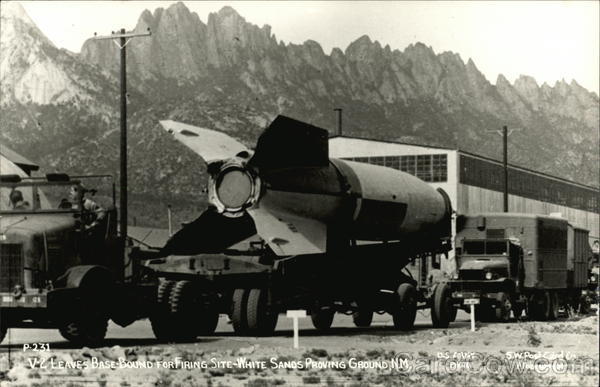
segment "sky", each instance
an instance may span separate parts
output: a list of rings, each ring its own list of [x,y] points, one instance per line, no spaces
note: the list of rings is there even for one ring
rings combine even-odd
[[[196,13],[205,24],[210,12],[216,12],[226,5],[232,6],[247,21],[260,26],[268,24],[278,39],[288,43],[300,44],[309,39],[319,42],[327,54],[336,46],[344,50],[350,43],[365,34],[382,45],[401,50],[418,41],[432,47],[436,53],[451,51],[459,54],[465,63],[471,58],[489,81],[495,84],[498,74],[502,73],[511,82],[521,75],[531,75],[541,84],[545,82],[552,86],[555,82],[563,79],[568,82],[574,79],[577,83],[598,94],[600,66],[600,1],[590,1],[503,2],[483,1],[418,1],[351,2],[327,1],[281,1],[259,2],[185,1],[186,6]],[[166,8],[175,1],[20,1],[30,17],[54,44],[74,52],[79,52],[84,41],[95,33],[104,35],[119,28],[133,29],[143,9]]]

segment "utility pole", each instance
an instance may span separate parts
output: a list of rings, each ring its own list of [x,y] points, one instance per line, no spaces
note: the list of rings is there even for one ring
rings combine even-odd
[[[342,108],[334,108],[333,110],[337,112],[338,134],[337,132],[338,137],[339,136],[342,136],[343,133],[342,128]]]
[[[512,129],[509,131],[506,125],[502,127],[502,131],[493,131],[499,134],[503,137],[503,212],[509,212],[508,197],[508,137],[513,131],[521,129]]]
[[[120,195],[120,233],[124,244],[123,253],[126,254],[127,223],[128,219],[127,207],[128,203],[127,194],[127,97],[126,49],[126,45],[135,37],[141,37],[150,36],[151,32],[149,28],[144,33],[127,33],[123,27],[119,32],[115,33],[114,30],[110,36],[94,36],[93,40],[112,40],[116,44],[120,51],[120,89],[121,93],[120,104]],[[124,256],[123,263],[126,260]]]

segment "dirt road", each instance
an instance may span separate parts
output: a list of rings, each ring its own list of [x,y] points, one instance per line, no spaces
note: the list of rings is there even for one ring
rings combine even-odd
[[[373,325],[369,328],[355,328],[349,316],[337,315],[332,330],[324,334],[314,330],[308,318],[301,321],[300,349],[292,349],[292,321],[281,315],[275,337],[234,337],[231,325],[222,316],[215,336],[201,337],[194,343],[178,344],[157,344],[147,321],[140,321],[125,329],[111,325],[106,347],[91,349],[74,349],[53,330],[10,330],[10,346],[7,338],[0,348],[0,370],[6,370],[9,350],[12,365],[8,371],[0,374],[3,385],[112,385],[241,385],[258,386],[281,385],[468,385],[555,385],[598,386],[598,318],[594,316],[549,322],[513,322],[505,324],[478,324],[477,332],[471,332],[467,313],[460,312],[455,323],[448,329],[432,329],[428,312],[419,312],[415,330],[408,332],[394,331],[389,315],[375,316]],[[23,351],[23,344],[49,343],[50,351]]]

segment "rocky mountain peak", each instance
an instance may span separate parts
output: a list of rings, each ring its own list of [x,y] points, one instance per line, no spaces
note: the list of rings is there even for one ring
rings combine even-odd
[[[13,1],[5,1],[0,3],[0,14],[1,18],[6,19],[17,19],[23,22],[32,26],[35,26],[34,22],[30,18],[26,12],[22,5],[17,2]]]

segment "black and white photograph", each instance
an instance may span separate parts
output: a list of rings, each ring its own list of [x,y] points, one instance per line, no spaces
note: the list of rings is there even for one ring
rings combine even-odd
[[[18,1],[0,2],[0,386],[340,386],[599,386],[600,126],[600,1]]]

